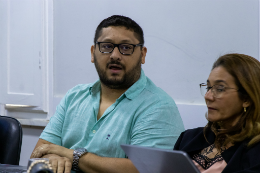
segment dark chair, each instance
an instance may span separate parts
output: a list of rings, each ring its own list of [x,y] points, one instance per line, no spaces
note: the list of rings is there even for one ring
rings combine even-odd
[[[20,122],[14,118],[5,116],[0,116],[0,163],[3,164],[19,165],[20,156],[22,141],[22,128]]]

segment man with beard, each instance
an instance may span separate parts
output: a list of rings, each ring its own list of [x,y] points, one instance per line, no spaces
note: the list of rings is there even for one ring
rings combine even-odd
[[[115,15],[102,21],[97,28],[95,33],[94,44],[91,48],[91,62],[94,63],[99,76],[99,80],[93,84],[79,85],[69,90],[58,106],[56,112],[44,130],[32,154],[31,158],[40,157],[49,158],[55,172],[70,172],[71,168],[75,171],[92,172],[125,172],[138,172],[130,160],[126,158],[125,154],[120,147],[121,144],[126,144],[137,145],[167,149],[172,149],[179,135],[184,129],[178,110],[172,98],[159,88],[155,86],[149,78],[147,78],[141,68],[141,64],[145,64],[145,59],[147,48],[143,46],[144,40],[142,28],[134,21],[127,17]]]

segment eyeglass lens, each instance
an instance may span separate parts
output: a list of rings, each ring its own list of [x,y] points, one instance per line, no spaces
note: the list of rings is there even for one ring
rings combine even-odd
[[[119,48],[120,53],[125,54],[132,54],[134,49],[134,46],[129,44],[121,44],[118,46]],[[111,53],[113,50],[114,49],[114,45],[111,43],[100,43],[100,51],[104,53]]]
[[[207,85],[201,84],[200,85],[200,91],[202,96],[204,97],[206,95],[207,91]]]
[[[207,92],[212,92],[213,96],[216,98],[220,98],[224,92],[224,88],[220,86],[215,86],[215,84],[212,88],[207,86],[208,85],[201,84],[200,86],[200,90],[203,97],[205,96]]]

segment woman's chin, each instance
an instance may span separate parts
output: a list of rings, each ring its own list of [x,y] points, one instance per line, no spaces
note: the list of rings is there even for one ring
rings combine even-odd
[[[208,121],[213,122],[217,122],[221,120],[215,118],[215,117],[208,116],[207,119]]]

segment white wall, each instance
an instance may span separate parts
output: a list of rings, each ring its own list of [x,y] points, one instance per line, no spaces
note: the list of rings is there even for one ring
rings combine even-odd
[[[105,18],[114,14],[124,15],[132,18],[143,27],[145,37],[145,45],[148,49],[146,60],[143,68],[147,76],[153,80],[155,84],[163,89],[176,101],[186,129],[205,125],[206,121],[204,117],[206,110],[203,98],[199,92],[199,83],[205,82],[207,78],[214,60],[221,55],[232,52],[242,53],[247,54],[259,59],[259,4],[258,0],[159,0],[133,0],[130,2],[121,1],[93,0],[53,0],[53,22],[47,22],[49,28],[53,26],[53,53],[53,60],[45,56],[48,82],[45,81],[46,87],[49,88],[47,101],[46,112],[37,115],[27,116],[33,119],[37,116],[43,119],[52,115],[56,106],[68,89],[80,83],[87,83],[94,82],[98,78],[94,66],[90,61],[90,47],[93,43],[94,32],[97,25]],[[37,127],[23,126],[24,134],[20,165],[27,165],[27,161],[34,147],[43,128]],[[4,47],[5,43],[3,34],[0,34],[0,50]],[[4,12],[2,4],[5,4],[6,0],[0,0],[0,14],[4,16]],[[10,115],[17,116],[22,116],[26,112],[19,113],[10,111]],[[46,2],[52,2],[52,0],[41,1],[44,8],[43,13],[46,13]],[[0,27],[0,33],[6,33],[1,30],[8,31],[6,27]],[[19,27],[11,31],[23,32]],[[6,55],[0,52],[0,59]],[[0,113],[6,112],[0,106]],[[4,23],[0,15],[0,23]],[[16,12],[11,10],[11,14]],[[0,74],[0,79],[4,75]],[[22,0],[28,2],[31,0]]]
[[[172,96],[177,103],[199,105],[204,104],[204,101],[199,92],[199,84],[206,81],[213,63],[220,55],[232,52],[242,53],[250,55],[258,59],[259,57],[259,9],[258,0],[159,0],[133,0],[122,6],[122,2],[102,0],[97,1],[84,1],[62,0],[55,0],[54,5],[54,96],[57,98],[62,96],[72,87],[80,83],[87,83],[94,82],[98,77],[95,71],[94,65],[90,62],[90,47],[93,43],[94,32],[98,24],[105,18],[114,14],[124,15],[130,17],[140,24],[144,31],[145,41],[145,45],[148,49],[146,62],[143,66],[146,75],[153,80],[155,84],[165,90],[168,94]]]

